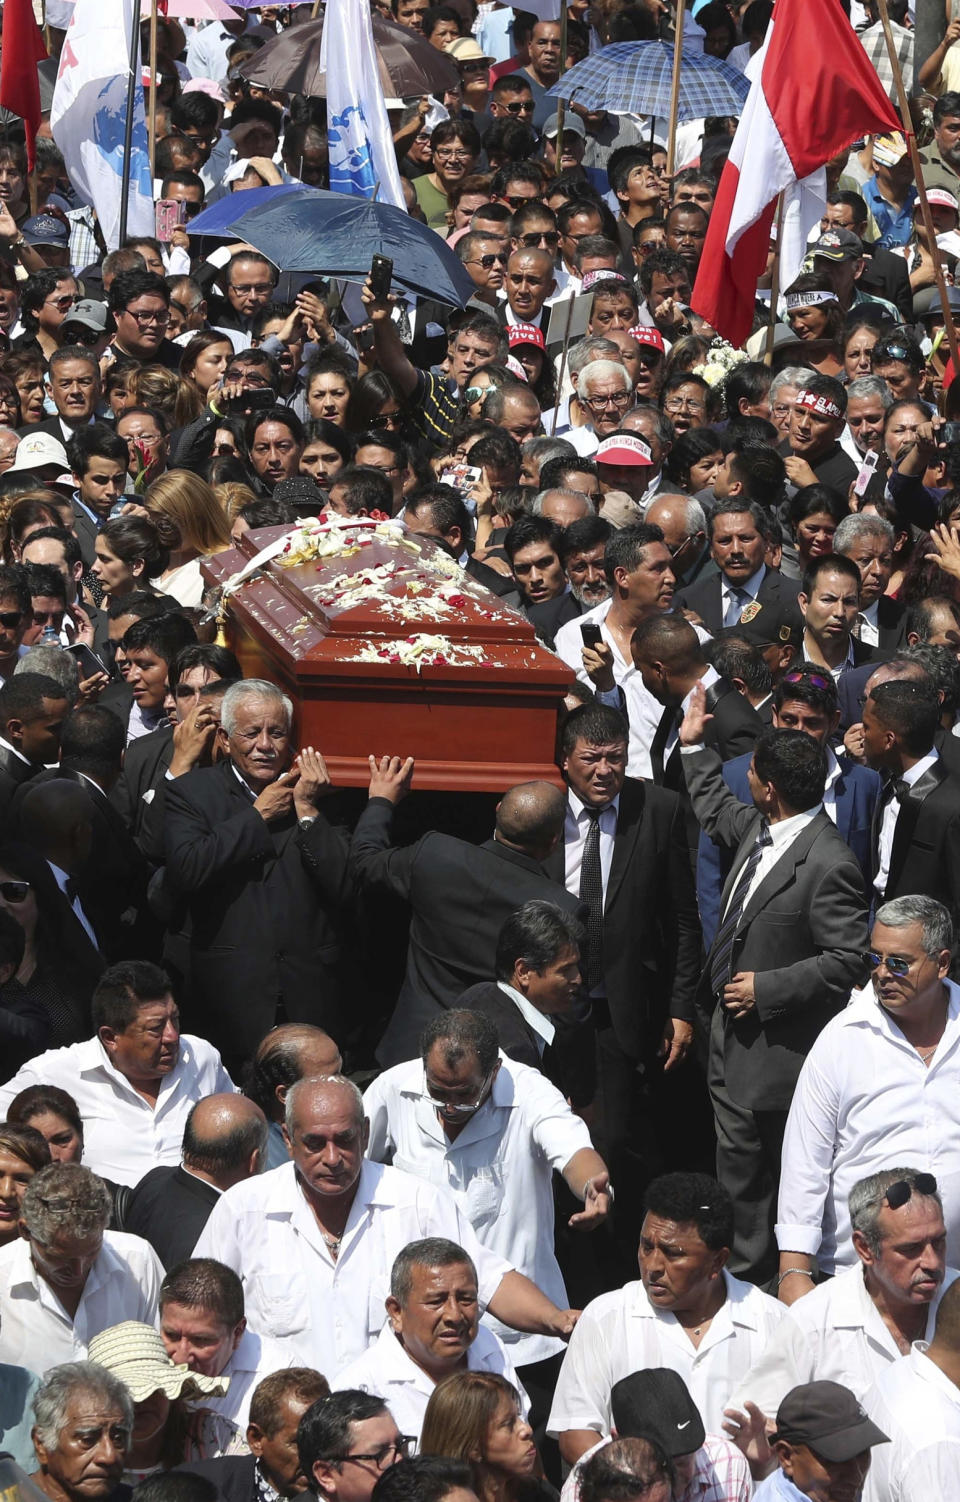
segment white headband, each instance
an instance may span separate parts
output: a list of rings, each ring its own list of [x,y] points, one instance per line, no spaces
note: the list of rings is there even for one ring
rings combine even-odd
[[[785,297],[785,304],[788,311],[799,307],[820,305],[830,302],[838,302],[836,295],[833,291],[824,289],[798,292],[786,292]]]

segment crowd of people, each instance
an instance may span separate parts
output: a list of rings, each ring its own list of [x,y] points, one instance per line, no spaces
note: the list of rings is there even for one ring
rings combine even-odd
[[[240,189],[329,182],[326,101],[267,89],[247,79],[259,51],[307,10],[264,5],[203,25],[160,14],[158,64],[142,81],[156,120],[157,236],[109,246],[42,118],[32,171],[19,119],[3,119],[0,163],[0,1438],[27,1502],[254,1502],[664,1502],[928,1502],[960,1493],[960,612],[960,406],[937,279],[960,308],[960,20],[947,0],[942,43],[919,57],[909,0],[887,0],[936,234],[929,237],[904,133],[852,142],[827,164],[824,213],[800,278],[776,289],[774,241],[745,348],[732,350],[696,311],[695,281],[736,119],[674,122],[675,171],[666,173],[669,120],[557,102],[561,72],[604,45],[670,39],[676,20],[665,0],[570,0],[564,23],[490,0],[373,0],[400,44],[446,52],[461,85],[386,105],[409,214],[448,243],[474,290],[464,307],[285,269],[246,242],[191,232],[204,207]],[[281,682],[244,673],[239,639],[222,646],[203,564],[245,537],[317,516],[335,526],[385,518],[436,544],[571,671],[558,722],[555,778],[485,794],[424,792],[407,746],[357,746],[371,767],[367,791],[338,787]],[[696,0],[685,16],[685,47],[748,71],[771,22],[771,0]],[[896,101],[877,0],[847,0],[852,26]]]

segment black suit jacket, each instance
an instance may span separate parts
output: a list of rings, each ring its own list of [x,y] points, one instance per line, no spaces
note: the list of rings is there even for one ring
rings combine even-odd
[[[563,625],[583,614],[583,607],[570,591],[540,604],[528,605],[525,610],[527,617],[534,626],[536,635],[552,650],[556,634]]]
[[[632,1059],[651,1059],[657,1050],[667,1015],[692,1022],[700,965],[701,939],[682,805],[676,793],[627,777],[620,796],[612,862],[604,903],[603,969],[611,1023],[621,1049]],[[563,881],[564,852],[558,847],[546,864],[548,872]]]
[[[120,719],[126,730],[131,710],[134,703],[133,692],[125,680],[119,679],[108,684],[101,694],[98,701],[99,705],[108,709]]]
[[[97,521],[92,520],[86,510],[75,499],[73,503],[74,521],[74,529],[79,543],[84,564],[88,570],[94,562],[96,538],[99,533],[101,524]]]
[[[471,555],[464,566],[466,574],[505,602],[519,609],[520,603],[520,592],[513,578],[499,572]]]
[[[218,1457],[202,1460],[192,1460],[173,1468],[175,1472],[186,1472],[205,1477],[216,1486],[224,1502],[258,1502],[258,1494],[255,1484],[255,1457],[250,1454]]]
[[[350,898],[352,886],[347,867],[348,837],[342,821],[342,800],[334,794],[307,829],[300,829],[295,812],[267,824],[252,805],[253,800],[227,760],[212,768],[196,770],[169,784],[166,794],[166,883],[172,896],[183,898],[191,927],[191,994],[208,1038],[231,1060],[249,1055],[283,1009],[288,1020],[311,1022],[338,1031],[335,1016],[339,988],[340,912]]]
[[[758,884],[744,910],[732,951],[731,973],[754,972],[755,1008],[736,1020],[720,1009],[713,1025],[721,1030],[725,1086],[734,1101],[749,1110],[787,1111],[803,1060],[825,1023],[847,1003],[851,989],[863,980],[862,954],[868,944],[868,905],[862,873],[855,857],[822,809],[805,827]],[[696,814],[708,836],[736,852],[719,903],[723,915],[743,866],[754,847],[761,819],[758,809],[746,806],[724,785],[719,758],[707,749],[684,759],[685,777]],[[704,1014],[712,1013],[718,1002],[710,988],[712,949],[706,960],[698,1000]]]
[[[702,578],[678,594],[676,603],[679,608],[685,608],[695,611],[708,631],[715,634],[723,628],[722,576],[718,570],[715,574]],[[779,572],[768,568],[761,582],[756,598],[762,609],[765,604],[776,602],[779,607],[785,603],[794,607],[799,621],[799,608],[796,603],[800,581],[789,579]]]
[[[383,1067],[417,1057],[420,1032],[439,1010],[451,1008],[463,991],[493,975],[498,936],[505,920],[529,899],[551,900],[569,912],[576,912],[580,904],[531,857],[492,839],[479,846],[439,832],[428,833],[411,846],[400,849],[390,847],[394,808],[385,798],[371,798],[358,821],[351,846],[350,863],[361,888],[391,892],[411,905],[411,922],[406,971],[396,1007],[376,1054]]]
[[[166,1269],[191,1256],[212,1209],[220,1197],[218,1190],[208,1183],[185,1171],[182,1167],[158,1166],[146,1174],[130,1193],[124,1217],[124,1230],[143,1237],[151,1244]]]
[[[880,248],[875,243],[863,242],[865,261],[858,283],[859,290],[868,297],[873,293],[892,303],[899,309],[903,322],[909,324],[914,321],[913,306],[913,296],[906,259],[888,250]]]
[[[705,742],[725,761],[753,750],[763,722],[749,701],[725,679],[721,678],[706,689],[706,711],[714,717],[706,727]],[[679,725],[680,707],[668,706],[664,711],[651,745],[651,759],[654,781],[687,797],[679,740],[675,741],[665,766],[663,756],[671,730]]]
[[[938,760],[910,789],[906,800],[901,804],[896,824],[884,899],[920,893],[934,898],[948,908],[956,923],[960,913],[960,779],[951,775],[942,760]],[[882,818],[883,798],[878,803],[874,823],[874,848],[876,852]]]
[[[474,1011],[488,1017],[497,1028],[499,1046],[511,1059],[541,1071],[575,1106],[588,1103],[593,1099],[595,1083],[594,1031],[592,1017],[587,1013],[581,1018],[569,1021],[559,1017],[552,1018],[556,1030],[552,1043],[545,1044],[508,995],[492,980],[471,987],[455,1000],[454,1008]]]
[[[906,636],[906,622],[907,608],[903,603],[885,595],[879,598],[877,614],[878,634],[877,652],[881,654],[892,653],[905,644]]]
[[[111,793],[111,802],[148,859],[155,863],[161,863],[163,859],[162,825],[158,832],[150,820],[149,839],[144,840],[144,826],[154,798],[165,795],[165,776],[173,757],[173,727],[166,727],[132,741],[125,751],[122,773]],[[143,800],[148,793],[154,796],[147,801]]]
[[[29,781],[42,769],[22,760],[5,746],[0,746],[0,818],[6,822],[16,794],[20,786]]]

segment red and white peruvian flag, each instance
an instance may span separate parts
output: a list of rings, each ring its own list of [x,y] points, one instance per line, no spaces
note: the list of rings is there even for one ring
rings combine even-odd
[[[762,49],[750,63],[751,88],[722,174],[692,298],[692,306],[728,341],[740,346],[751,332],[756,284],[766,265],[771,227],[779,193],[785,193],[783,227],[779,245],[781,286],[787,287],[800,272],[809,237],[824,210],[826,194],[824,164],[863,134],[902,129],[900,120],[838,0],[777,0]]]

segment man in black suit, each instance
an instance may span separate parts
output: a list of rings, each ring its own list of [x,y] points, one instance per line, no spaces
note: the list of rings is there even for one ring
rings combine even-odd
[[[745,615],[749,622],[758,612],[756,606],[781,608],[796,601],[798,584],[765,565],[767,517],[757,503],[733,496],[720,502],[709,520],[711,553],[719,572],[705,577],[678,594],[677,603],[681,609],[694,611],[711,634],[739,623]]]
[[[196,632],[187,617],[178,610],[134,621],[124,633],[121,642],[127,667],[126,679],[108,685],[98,700],[124,723],[127,744],[167,725],[170,721],[166,707],[170,667],[184,647],[196,643]]]
[[[875,659],[874,649],[856,639],[854,632],[860,605],[860,573],[855,563],[836,554],[824,554],[814,559],[804,575],[798,601],[804,624],[801,654],[803,660],[823,668],[839,681],[845,673]]]
[[[314,1478],[303,1476],[297,1442],[298,1426],[309,1409],[329,1395],[329,1383],[321,1373],[304,1367],[288,1367],[272,1373],[260,1382],[251,1395],[246,1440],[250,1454],[222,1455],[212,1459],[187,1461],[174,1470],[202,1476],[213,1482],[224,1502],[264,1502],[268,1499],[290,1499],[324,1492],[313,1493]],[[342,1473],[344,1469],[377,1479],[377,1467],[361,1464],[354,1467],[335,1467]],[[350,1489],[351,1502],[358,1502],[360,1494]]]
[[[0,817],[6,817],[18,788],[41,772],[44,766],[59,759],[60,737],[69,706],[61,685],[46,675],[35,673],[19,673],[10,677],[0,689]]]
[[[25,570],[20,564],[0,565],[0,686],[13,676],[19,659],[28,649],[23,646],[23,635],[32,622],[32,603]]]
[[[294,759],[291,741],[292,705],[276,686],[261,679],[234,684],[224,697],[219,737],[224,759],[213,767],[199,769],[169,784],[166,791],[166,888],[171,896],[184,901],[190,924],[191,999],[206,1036],[236,1063],[249,1057],[264,1034],[279,1020],[312,1021],[326,1026],[338,1005],[341,915],[353,888],[347,865],[348,843],[341,799],[332,796],[324,813],[320,806],[332,790],[322,756],[308,746]]]
[[[687,784],[696,815],[708,835],[736,852],[721,897],[718,927],[706,961],[698,995],[699,1015],[710,1024],[710,1090],[717,1133],[717,1176],[733,1194],[737,1218],[731,1270],[755,1283],[775,1275],[778,1257],[773,1236],[782,1138],[789,1106],[804,1057],[826,1021],[844,1005],[863,972],[862,954],[868,940],[867,903],[862,874],[855,858],[822,807],[827,765],[822,746],[799,730],[767,730],[759,737],[748,775],[754,806],[746,807],[724,784],[720,759],[703,744],[707,722],[703,688],[696,687],[680,731]]]
[[[503,599],[503,603],[519,608],[520,594],[514,580],[476,559],[471,552],[473,530],[469,515],[461,497],[452,486],[436,485],[414,492],[406,501],[403,520],[408,532],[432,538],[459,562],[469,576]]]
[[[949,773],[935,744],[940,725],[940,704],[933,683],[894,679],[871,686],[862,710],[863,746],[868,764],[889,776],[874,821],[875,876],[874,885],[877,903],[918,892],[934,898],[948,908],[955,922],[960,914],[960,781]]]
[[[192,1107],[184,1127],[181,1162],[178,1167],[160,1166],[150,1170],[131,1191],[124,1210],[123,1229],[142,1237],[152,1245],[166,1270],[190,1257],[214,1205],[226,1189],[264,1170],[268,1124],[259,1106],[240,1094],[218,1094],[204,1097]]]
[[[695,684],[704,688],[709,721],[705,741],[724,760],[752,751],[762,724],[749,701],[710,664],[694,628],[681,615],[666,615],[643,622],[635,632],[632,641],[633,660],[649,693],[666,707],[650,748],[654,781],[686,797],[678,730]]]
[[[48,366],[48,389],[56,409],[56,415],[24,431],[31,433],[48,433],[64,445],[78,432],[92,423],[101,399],[101,384],[99,362],[91,349],[77,345],[64,345],[51,355]]]
[[[95,422],[78,430],[67,444],[67,456],[78,488],[73,499],[75,527],[84,562],[89,570],[94,560],[96,538],[104,521],[108,519],[110,511],[125,491],[130,457],[126,442],[106,423]]]
[[[526,613],[532,607],[545,605],[570,594],[570,588],[561,557],[562,528],[548,518],[524,513],[503,533],[503,547],[511,567],[515,584],[520,593],[522,607]],[[559,630],[559,623],[554,623],[554,631]],[[579,606],[570,618],[579,613]]]
[[[892,653],[904,644],[906,632],[906,606],[885,593],[892,574],[895,537],[892,525],[880,516],[865,513],[847,515],[840,523],[833,538],[833,551],[856,564],[860,573],[860,605],[854,632],[863,645],[875,648],[880,653]]]
[[[420,1032],[439,1009],[452,1007],[466,988],[492,976],[499,934],[507,917],[532,898],[556,903],[569,913],[576,913],[580,904],[564,890],[562,872],[553,880],[543,868],[563,833],[564,801],[558,789],[545,782],[528,782],[509,790],[498,805],[494,836],[479,847],[440,832],[427,833],[413,845],[399,850],[390,846],[395,807],[408,790],[414,761],[385,756],[378,764],[372,756],[369,801],[357,824],[351,847],[351,867],[361,888],[392,893],[410,904],[412,915],[406,973],[394,1013],[376,1052],[384,1068],[417,1056]]]
[[[580,950],[585,941],[585,931],[577,919],[554,903],[533,899],[508,917],[501,930],[497,944],[494,979],[470,987],[456,1000],[455,1007],[484,1014],[495,1024],[501,1049],[512,1059],[541,1071],[576,1105],[586,1105],[593,1099],[595,1080],[592,1021],[581,1001]]]
[[[671,1074],[684,1060],[693,1039],[694,997],[700,962],[700,931],[680,800],[675,793],[626,776],[627,726],[618,711],[599,704],[583,706],[569,714],[562,733],[561,764],[568,787],[563,842],[547,860],[547,870],[589,909],[585,986],[591,999],[597,1033],[598,1143],[613,1176],[633,1186],[628,1204],[618,1206],[617,1244],[635,1258],[643,1183],[658,1170],[657,1153],[664,1151],[661,1099],[669,1096],[671,1083],[660,1088],[660,1073]]]

